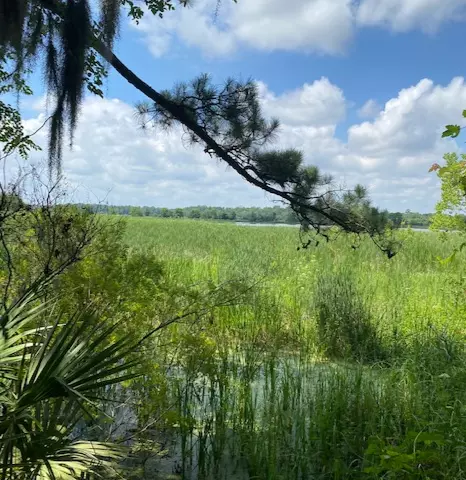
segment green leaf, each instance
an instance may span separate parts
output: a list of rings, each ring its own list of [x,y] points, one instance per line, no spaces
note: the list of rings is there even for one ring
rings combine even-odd
[[[466,117],[466,110],[463,110],[462,115],[465,119]]]
[[[0,376],[2,380],[0,402],[8,407],[0,419],[0,459],[10,459],[18,452],[18,459],[29,462],[43,480],[87,478],[122,458],[125,454],[118,446],[96,442],[73,442],[73,432],[79,419],[91,417],[97,412],[104,413],[100,405],[93,402],[100,390],[112,385],[136,377],[137,360],[128,358],[134,350],[131,338],[113,340],[112,336],[117,324],[109,319],[98,319],[95,311],[84,309],[70,318],[56,315],[50,302],[36,304],[40,299],[37,293],[23,296],[1,319],[0,338]],[[22,453],[34,452],[33,458]],[[31,328],[45,323],[43,327]]]
[[[452,254],[445,258],[437,257],[437,259],[442,265],[446,265],[452,262],[456,256],[457,251],[455,250]]]
[[[459,125],[448,125],[445,127],[446,129],[442,134],[442,138],[447,137],[455,138],[458,136],[459,136],[461,129]]]
[[[372,473],[377,474],[381,473],[381,468],[378,466],[368,466],[370,467],[365,467],[363,471],[366,473]]]
[[[416,438],[417,443],[424,443],[427,445],[431,445],[429,444],[435,443],[438,445],[443,445],[445,440],[443,435],[439,433],[431,432],[423,432],[419,434],[418,434]]]
[[[437,260],[443,265],[445,265],[453,261],[456,256],[457,253],[463,251],[464,248],[466,248],[466,242],[463,242],[459,247],[455,248],[451,254],[447,257],[445,258],[437,257]]]
[[[463,194],[464,195],[466,195],[466,177],[462,177],[460,181],[460,187]]]

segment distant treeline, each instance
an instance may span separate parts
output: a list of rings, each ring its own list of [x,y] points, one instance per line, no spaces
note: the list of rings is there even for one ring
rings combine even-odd
[[[258,208],[260,207],[237,207],[233,208],[202,206],[197,206],[172,209],[156,207],[142,206],[144,207],[127,205],[119,206],[96,204],[85,205],[94,212],[104,214],[120,215],[140,217],[181,218],[230,221],[238,222],[257,223],[297,224],[298,223],[294,214],[291,209],[279,206]],[[428,227],[431,214],[424,214],[408,211],[403,213],[399,212],[387,212],[389,218],[395,226]]]
[[[85,205],[93,211],[97,213],[120,215],[126,215],[140,217],[146,216],[150,217],[171,218],[184,218],[241,222],[256,223],[279,223],[296,224],[297,220],[291,209],[277,206],[260,208],[256,207],[243,207],[227,208],[221,207],[199,206],[171,209],[165,208],[142,206],[144,207],[126,205],[122,206],[100,205]]]

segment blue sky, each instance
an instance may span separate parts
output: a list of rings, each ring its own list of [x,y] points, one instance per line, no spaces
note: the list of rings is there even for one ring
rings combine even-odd
[[[192,7],[171,12],[161,19],[147,15],[138,27],[124,20],[116,52],[125,63],[156,89],[170,88],[177,81],[188,80],[206,71],[219,83],[227,77],[253,78],[259,83],[265,113],[280,118],[282,123],[278,146],[302,148],[307,162],[333,174],[338,184],[350,186],[357,182],[367,185],[376,205],[393,210],[432,211],[440,193],[435,175],[426,173],[430,165],[441,160],[443,153],[462,148],[463,143],[439,138],[445,123],[459,122],[466,103],[466,64],[461,52],[466,39],[466,0],[273,0],[223,0],[215,18],[216,0],[194,0]],[[272,204],[273,198],[248,185],[235,174],[197,149],[188,148],[180,131],[142,133],[134,117],[134,103],[144,98],[116,74],[112,73],[105,88],[106,99],[87,97],[83,106],[74,148],[64,152],[64,170],[69,182],[77,187],[77,197],[116,203],[175,207],[202,204],[229,206]],[[46,115],[39,81],[33,81],[36,97],[22,107],[27,127],[33,130]],[[45,133],[39,133],[38,142],[46,142]],[[33,160],[39,163],[45,154],[36,154]]]

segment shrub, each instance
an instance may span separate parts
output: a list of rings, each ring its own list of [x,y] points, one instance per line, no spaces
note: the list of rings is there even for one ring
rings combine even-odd
[[[121,447],[107,443],[91,441],[77,437],[75,428],[80,419],[92,417],[95,410],[99,408],[103,392],[108,392],[108,388],[134,377],[140,372],[134,370],[138,361],[128,359],[134,348],[131,337],[107,342],[116,327],[115,321],[96,319],[96,312],[87,310],[65,314],[58,313],[51,302],[41,303],[42,291],[47,285],[41,282],[34,292],[22,298],[0,317],[0,407],[2,414],[0,425],[0,456],[2,460],[0,479],[56,479],[89,478],[88,475],[101,473],[123,457]]]

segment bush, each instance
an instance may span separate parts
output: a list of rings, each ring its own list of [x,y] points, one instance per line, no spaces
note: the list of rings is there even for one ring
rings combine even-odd
[[[94,478],[94,474],[113,473],[114,464],[125,456],[121,447],[104,442],[90,441],[77,435],[76,425],[84,419],[89,420],[101,407],[113,386],[140,374],[137,360],[128,359],[134,350],[134,343],[131,338],[109,339],[116,326],[115,321],[98,318],[95,311],[83,309],[68,314],[57,310],[52,302],[41,303],[44,289],[49,286],[44,282],[36,286],[35,291],[22,298],[8,309],[7,314],[0,315],[0,407],[2,414],[0,425],[0,455],[2,462],[1,479],[55,479]]]

